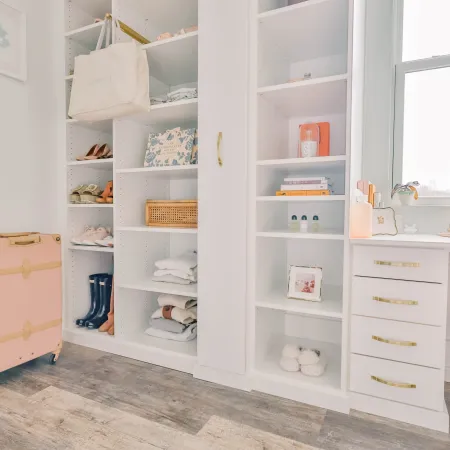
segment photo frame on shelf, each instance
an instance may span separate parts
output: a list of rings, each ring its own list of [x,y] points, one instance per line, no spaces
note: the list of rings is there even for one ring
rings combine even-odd
[[[372,227],[372,236],[383,235],[387,235],[394,236],[398,234],[398,230],[395,217],[395,213],[394,209],[387,207],[389,208],[374,208],[373,212]]]
[[[291,266],[289,270],[288,297],[292,299],[304,300],[316,302],[320,302],[321,300],[323,271],[322,268],[314,267]]]
[[[26,14],[4,3],[0,0],[0,74],[22,81],[26,81],[27,77],[26,37]]]

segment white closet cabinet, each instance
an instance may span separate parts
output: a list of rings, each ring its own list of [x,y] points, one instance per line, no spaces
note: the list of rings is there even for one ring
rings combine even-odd
[[[201,142],[201,153],[199,167],[199,233],[198,240],[199,262],[199,303],[198,376],[215,381],[219,375],[214,371],[224,371],[243,375],[246,369],[245,340],[246,294],[246,201],[247,179],[246,154],[247,150],[248,24],[248,3],[241,0],[213,1],[209,0],[199,0],[199,89],[201,100],[199,104],[199,138]]]

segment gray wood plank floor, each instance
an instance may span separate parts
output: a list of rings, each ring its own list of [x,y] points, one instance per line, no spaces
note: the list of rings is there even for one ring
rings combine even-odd
[[[255,392],[247,393],[197,380],[186,374],[66,343],[61,358],[55,366],[49,365],[47,357],[39,359],[0,374],[0,450],[87,449],[197,449],[323,449],[368,450],[405,449],[450,450],[450,439],[448,435],[361,413],[354,412],[349,416]],[[447,402],[450,403],[450,386],[447,385]]]

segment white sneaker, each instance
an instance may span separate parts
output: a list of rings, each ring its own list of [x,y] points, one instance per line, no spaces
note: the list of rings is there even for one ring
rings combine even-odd
[[[95,227],[89,226],[85,226],[85,229],[83,233],[82,233],[78,236],[76,236],[71,239],[71,243],[75,244],[76,245],[83,245],[83,242],[86,238],[87,240],[89,236],[96,231]]]
[[[114,247],[114,240],[113,236],[110,235],[108,236],[102,240],[96,240],[95,243],[100,246],[105,247]]]
[[[105,239],[108,235],[110,235],[109,231],[104,227],[99,227],[91,233],[90,234],[85,236],[85,237],[82,241],[82,245],[93,246],[97,246],[96,241]]]

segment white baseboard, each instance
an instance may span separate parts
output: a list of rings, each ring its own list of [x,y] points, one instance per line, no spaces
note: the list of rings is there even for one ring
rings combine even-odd
[[[193,372],[194,378],[222,385],[229,387],[246,391],[251,391],[251,387],[249,379],[246,375],[241,375],[228,372],[204,366],[196,365]]]
[[[361,394],[351,393],[350,400],[351,409],[403,422],[446,433],[449,433],[449,417],[445,402],[444,403],[444,411],[440,412],[429,410],[387,400],[377,398]]]
[[[445,370],[445,380],[446,382],[450,382],[450,366],[447,366]]]

